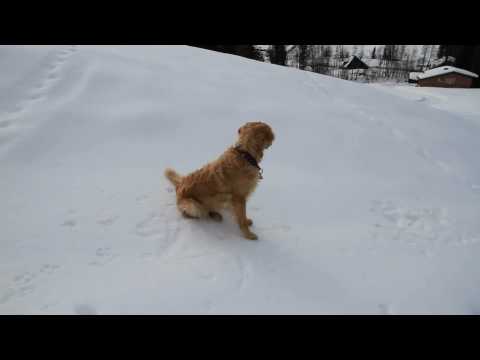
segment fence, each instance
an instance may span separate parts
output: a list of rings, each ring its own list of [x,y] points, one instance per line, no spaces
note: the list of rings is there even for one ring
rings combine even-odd
[[[394,80],[400,82],[408,82],[409,74],[412,70],[400,68],[382,67],[378,67],[366,69],[344,69],[337,66],[333,66],[321,64],[316,64],[311,67],[313,72],[314,72],[347,80],[366,82],[372,82],[388,80]]]

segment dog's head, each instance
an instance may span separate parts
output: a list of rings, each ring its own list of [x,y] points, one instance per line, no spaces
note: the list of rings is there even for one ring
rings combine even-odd
[[[258,147],[263,150],[269,148],[272,144],[275,138],[274,134],[270,126],[262,122],[249,122],[244,125],[238,129],[239,139],[241,143],[254,143]]]

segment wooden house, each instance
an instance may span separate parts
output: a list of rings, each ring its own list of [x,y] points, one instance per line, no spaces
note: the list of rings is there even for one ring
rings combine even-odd
[[[446,66],[444,67],[440,67],[429,70],[419,75],[417,82],[417,86],[428,87],[437,87],[460,88],[470,88],[472,85],[473,79],[478,78],[478,75],[472,72],[462,69],[451,66]]]

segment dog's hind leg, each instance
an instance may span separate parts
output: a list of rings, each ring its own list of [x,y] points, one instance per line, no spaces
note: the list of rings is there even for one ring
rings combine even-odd
[[[204,206],[196,200],[192,198],[183,198],[178,200],[177,206],[182,215],[188,218],[202,218],[206,217],[208,213]]]

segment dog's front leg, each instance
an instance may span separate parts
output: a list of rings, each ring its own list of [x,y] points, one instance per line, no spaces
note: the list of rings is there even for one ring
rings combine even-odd
[[[237,222],[243,234],[247,239],[254,240],[258,239],[257,235],[250,231],[251,230],[247,227],[252,224],[251,220],[247,219],[246,214],[246,199],[243,197],[239,197],[237,196],[232,199],[233,208]]]

